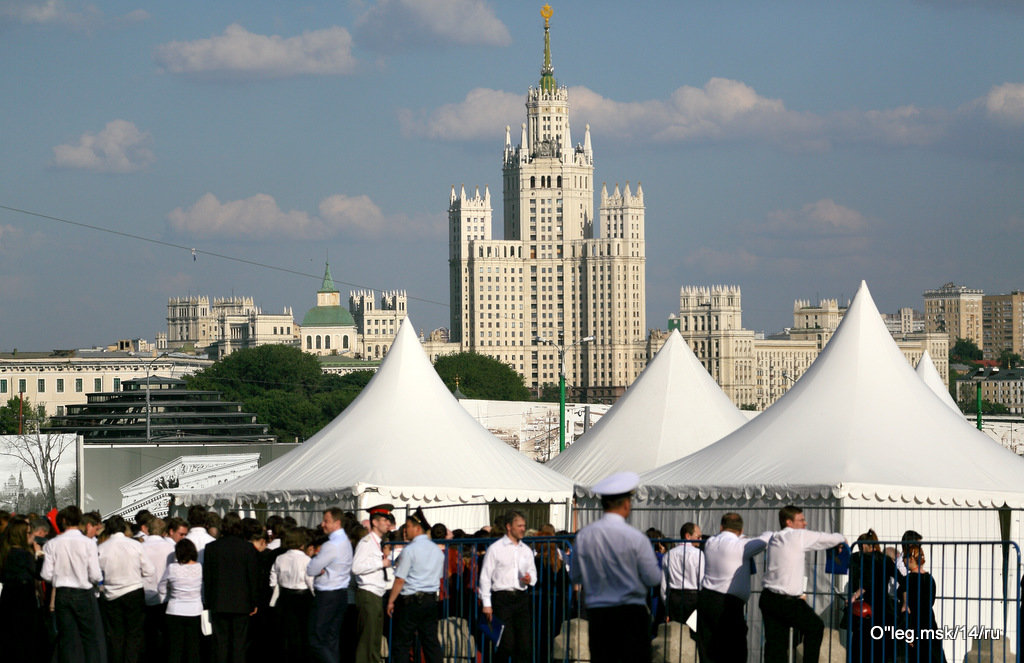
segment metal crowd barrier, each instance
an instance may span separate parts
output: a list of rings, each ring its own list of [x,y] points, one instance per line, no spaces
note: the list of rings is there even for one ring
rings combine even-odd
[[[852,568],[842,569],[842,562],[823,550],[806,555],[806,601],[824,619],[825,633],[819,660],[840,663],[1011,663],[1019,661],[1019,627],[1021,571],[1020,551],[1016,543],[1000,541],[926,541],[919,544],[935,589],[923,578],[898,582],[886,580],[884,589],[871,583],[873,616],[861,617],[848,607],[852,598],[851,573],[864,578],[885,576],[886,563],[876,556],[854,555]],[[538,574],[536,586],[530,592],[533,661],[570,663],[590,661],[584,609],[579,590],[569,581],[573,536],[532,537],[524,540],[534,551]],[[439,636],[446,662],[503,663],[481,626],[485,621],[477,594],[480,569],[486,549],[495,539],[436,540],[445,555],[445,572],[439,594]],[[658,587],[649,592],[653,661],[687,663],[698,661],[695,644],[683,625],[667,624]],[[749,661],[763,661],[763,631],[758,601],[766,560],[760,555],[747,608]],[[392,661],[407,661],[409,653],[391,652],[393,632],[389,621],[384,628]],[[666,550],[681,543],[680,539],[657,539],[651,545]],[[791,661],[800,661],[798,637],[792,637]],[[902,552],[901,542],[881,541],[878,546]],[[933,599],[934,624],[928,618],[923,608]],[[910,612],[903,606],[920,606]],[[856,543],[853,552],[863,552]]]

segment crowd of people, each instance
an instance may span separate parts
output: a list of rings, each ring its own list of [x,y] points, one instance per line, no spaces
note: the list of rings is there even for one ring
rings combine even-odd
[[[628,473],[597,485],[605,516],[579,531],[570,547],[552,525],[529,531],[524,514],[511,510],[492,526],[470,533],[430,524],[420,508],[398,525],[391,504],[371,507],[363,520],[334,507],[323,511],[319,528],[300,527],[293,519],[273,515],[265,522],[192,506],[185,517],[158,518],[143,510],[129,524],[120,515],[103,520],[72,505],[50,515],[0,517],[0,638],[12,660],[35,659],[96,663],[233,663],[271,661],[284,656],[295,661],[382,661],[389,641],[391,660],[442,661],[437,622],[448,615],[466,619],[479,647],[494,647],[493,660],[523,662],[550,656],[551,642],[565,619],[579,614],[588,618],[592,661],[649,661],[652,638],[660,621],[686,622],[697,612],[699,625],[693,634],[702,663],[738,663],[747,661],[747,605],[755,556],[766,554],[759,605],[764,625],[765,663],[788,661],[791,628],[803,644],[803,661],[818,661],[825,625],[804,597],[805,552],[846,546],[843,535],[809,531],[802,510],[790,505],[778,511],[780,529],[748,539],[739,513],[723,514],[718,533],[707,538],[695,522],[680,527],[680,544],[664,544],[657,529],[643,534],[627,524],[635,482]],[[901,651],[891,639],[873,637],[872,626],[897,623],[918,629],[934,628],[935,582],[927,572],[919,534],[907,531],[901,553],[880,550],[874,531],[862,535],[850,563],[851,614],[846,617],[853,661],[903,661],[943,663],[941,642],[922,641]],[[468,541],[446,546],[451,538]]]

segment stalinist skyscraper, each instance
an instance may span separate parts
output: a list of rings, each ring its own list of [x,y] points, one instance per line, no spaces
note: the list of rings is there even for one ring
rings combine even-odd
[[[466,349],[496,358],[522,374],[529,388],[558,383],[559,374],[559,348],[564,348],[566,377],[572,398],[617,396],[635,379],[646,363],[644,203],[642,187],[601,187],[598,218],[594,213],[593,154],[589,124],[585,129],[582,143],[571,143],[568,89],[557,85],[551,60],[550,29],[551,8],[547,5],[540,11],[544,19],[544,53],[539,84],[526,93],[526,122],[522,124],[518,146],[512,143],[511,128],[506,126],[503,156],[503,239],[492,239],[492,208],[489,188],[468,195],[463,187],[451,189],[449,210],[451,339]]]

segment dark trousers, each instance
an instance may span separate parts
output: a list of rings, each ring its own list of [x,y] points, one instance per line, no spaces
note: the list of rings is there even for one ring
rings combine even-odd
[[[420,661],[419,657],[414,656],[414,645],[418,635],[424,663],[442,663],[442,653],[438,637],[437,599],[433,594],[418,593],[409,595],[401,595],[397,603],[394,630],[392,661]]]
[[[190,617],[186,616],[166,615],[167,637],[167,649],[168,663],[198,663],[200,659],[200,648],[201,628],[199,616]]]
[[[587,608],[590,653],[592,663],[631,663],[651,660],[650,615],[646,605],[624,605],[612,607]]]
[[[503,663],[510,658],[515,663],[530,663],[532,656],[531,621],[529,595],[527,591],[499,591],[492,594],[493,615],[505,625],[501,638],[500,645],[495,654],[495,660]]]
[[[214,663],[245,663],[246,657],[246,647],[249,615],[245,613],[233,613],[211,612],[210,616],[213,634]]]
[[[670,589],[667,594],[667,610],[670,621],[685,623],[692,613],[697,610],[698,590],[686,590]]]
[[[290,660],[307,662],[309,655],[308,628],[313,600],[312,594],[308,591],[291,590],[282,588],[276,606],[276,611],[279,618],[280,636],[279,651],[285,653]]]
[[[108,651],[108,660],[112,663],[138,663],[141,657],[144,645],[145,600],[144,590],[140,588],[111,600],[100,598],[99,605],[103,619]]]
[[[57,588],[54,603],[55,618],[58,632],[58,654],[60,663],[105,663],[106,659],[105,639],[102,633],[102,620],[99,613],[96,599],[91,590],[66,588]]]
[[[347,588],[338,590],[316,590],[313,607],[310,613],[308,634],[311,653],[315,659],[323,663],[340,663],[340,635],[345,613],[347,606]]]
[[[358,626],[358,641],[355,658],[356,663],[380,663],[382,659],[381,652],[381,646],[383,631],[384,599],[370,591],[359,589],[356,593],[357,620]]]
[[[747,663],[747,626],[744,612],[745,601],[735,596],[701,588],[698,594],[698,616],[700,623],[698,635],[699,651],[705,663]]]
[[[154,605],[146,605],[144,612],[144,654],[146,663],[165,663],[167,656],[167,634],[165,617],[166,603]]]
[[[803,658],[804,663],[817,663],[823,637],[824,625],[822,620],[802,598],[784,595],[765,588],[760,597],[759,603],[764,624],[765,650],[764,663],[784,663],[788,660],[789,638],[789,629],[794,628],[802,635],[804,651]]]

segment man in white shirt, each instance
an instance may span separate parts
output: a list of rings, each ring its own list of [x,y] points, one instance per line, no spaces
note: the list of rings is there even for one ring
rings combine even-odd
[[[803,637],[803,663],[817,663],[823,637],[824,623],[804,599],[805,552],[812,550],[822,550],[845,544],[845,537],[838,533],[831,534],[807,530],[805,516],[800,508],[788,504],[779,511],[779,524],[783,529],[771,535],[767,548],[767,566],[759,603],[764,623],[765,645],[765,663],[784,663],[788,658],[789,629],[794,627]]]
[[[195,545],[198,555],[198,560],[201,565],[204,560],[204,550],[207,545],[217,539],[207,531],[208,518],[208,514],[205,508],[199,505],[192,505],[188,511],[188,520],[189,530],[185,537],[192,541]]]
[[[537,573],[533,550],[522,542],[526,528],[525,516],[517,511],[510,511],[505,517],[506,535],[490,545],[486,552],[479,576],[479,592],[484,616],[490,621],[496,616],[504,625],[499,647],[495,654],[497,660],[505,661],[511,656],[513,663],[530,663],[532,651],[529,588],[537,583]]]
[[[103,576],[100,605],[109,646],[110,663],[136,663],[140,660],[144,643],[143,635],[144,631],[145,599],[144,578],[154,577],[154,567],[144,552],[142,544],[126,535],[127,525],[122,517],[115,515],[106,520],[104,525],[110,536],[106,541],[98,546],[99,561]]]
[[[380,663],[384,620],[384,593],[389,589],[390,547],[383,543],[385,535],[391,530],[388,515],[394,508],[392,504],[382,504],[368,508],[370,532],[359,541],[353,554],[352,573],[356,582],[356,605],[358,613],[358,628],[359,638],[356,650],[356,663]]]
[[[739,513],[730,512],[722,516],[720,533],[704,542],[705,571],[698,596],[699,642],[704,662],[714,663],[747,663],[747,626],[744,611],[750,592],[752,558],[765,549],[768,537],[753,539],[742,536],[743,520]]]
[[[701,549],[702,535],[700,527],[692,522],[687,522],[680,528],[680,538],[693,543],[684,543],[676,546],[668,552],[663,563],[663,574],[661,588],[661,597],[668,610],[666,620],[685,623],[697,607],[697,597],[704,571],[704,557]]]
[[[158,660],[164,651],[166,644],[165,613],[166,605],[166,597],[162,600],[159,594],[159,583],[174,554],[174,544],[165,535],[167,531],[167,522],[160,518],[152,518],[147,525],[149,534],[145,535],[142,544],[143,552],[154,568],[154,574],[144,578],[145,606],[145,651],[147,660]]]
[[[67,506],[57,514],[57,523],[65,531],[45,544],[41,577],[54,587],[54,609],[57,628],[59,661],[66,662],[102,663],[106,658],[105,640],[101,631],[101,622],[93,587],[103,581],[96,544],[80,530],[82,514],[77,506]]]

